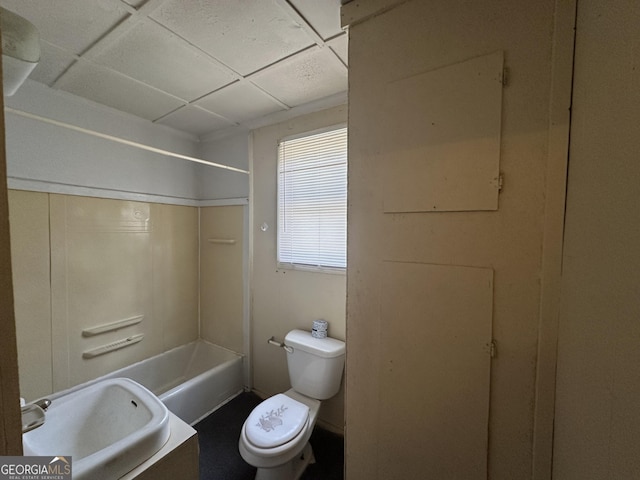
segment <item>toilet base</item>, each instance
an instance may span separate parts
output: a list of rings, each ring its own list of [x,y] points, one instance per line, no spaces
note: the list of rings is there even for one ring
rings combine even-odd
[[[300,454],[285,464],[272,468],[258,468],[255,480],[298,480],[308,465],[315,463],[315,459],[311,445],[308,441]]]

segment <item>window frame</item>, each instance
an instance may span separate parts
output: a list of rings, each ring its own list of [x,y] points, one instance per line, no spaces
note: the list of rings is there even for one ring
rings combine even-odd
[[[345,210],[345,267],[340,267],[284,262],[280,261],[280,230],[281,213],[280,194],[281,190],[280,171],[280,143],[347,128],[347,122],[340,123],[279,138],[276,145],[276,218],[276,260],[277,268],[283,270],[292,270],[331,274],[342,275],[346,275],[347,266],[346,252],[347,232],[346,217],[347,213]],[[347,180],[348,178],[348,142],[347,144]],[[348,196],[345,202],[348,208]],[[347,132],[347,143],[348,141],[348,130]]]

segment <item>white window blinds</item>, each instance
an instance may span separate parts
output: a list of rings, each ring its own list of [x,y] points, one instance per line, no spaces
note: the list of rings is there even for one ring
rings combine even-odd
[[[278,154],[278,261],[281,266],[326,269],[344,269],[346,265],[347,159],[347,131],[346,127],[300,137],[284,140],[279,143]]]

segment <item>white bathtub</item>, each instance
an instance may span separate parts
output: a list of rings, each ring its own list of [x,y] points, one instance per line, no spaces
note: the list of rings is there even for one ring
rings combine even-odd
[[[169,351],[113,372],[100,378],[111,378],[124,377],[129,378],[143,385],[159,397],[168,409],[188,424],[193,425],[243,390],[243,382],[242,355],[204,341],[200,340],[173,349]]]

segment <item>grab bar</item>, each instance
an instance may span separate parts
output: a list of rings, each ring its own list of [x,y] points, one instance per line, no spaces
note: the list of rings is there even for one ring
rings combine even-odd
[[[94,349],[83,352],[82,357],[88,359],[96,357],[140,342],[144,338],[144,334],[137,334],[112,343],[107,345],[102,346]]]
[[[85,329],[82,332],[82,336],[86,337],[93,336],[108,332],[113,331],[138,324],[142,322],[144,315],[140,315],[133,317],[129,318],[98,326]]]

